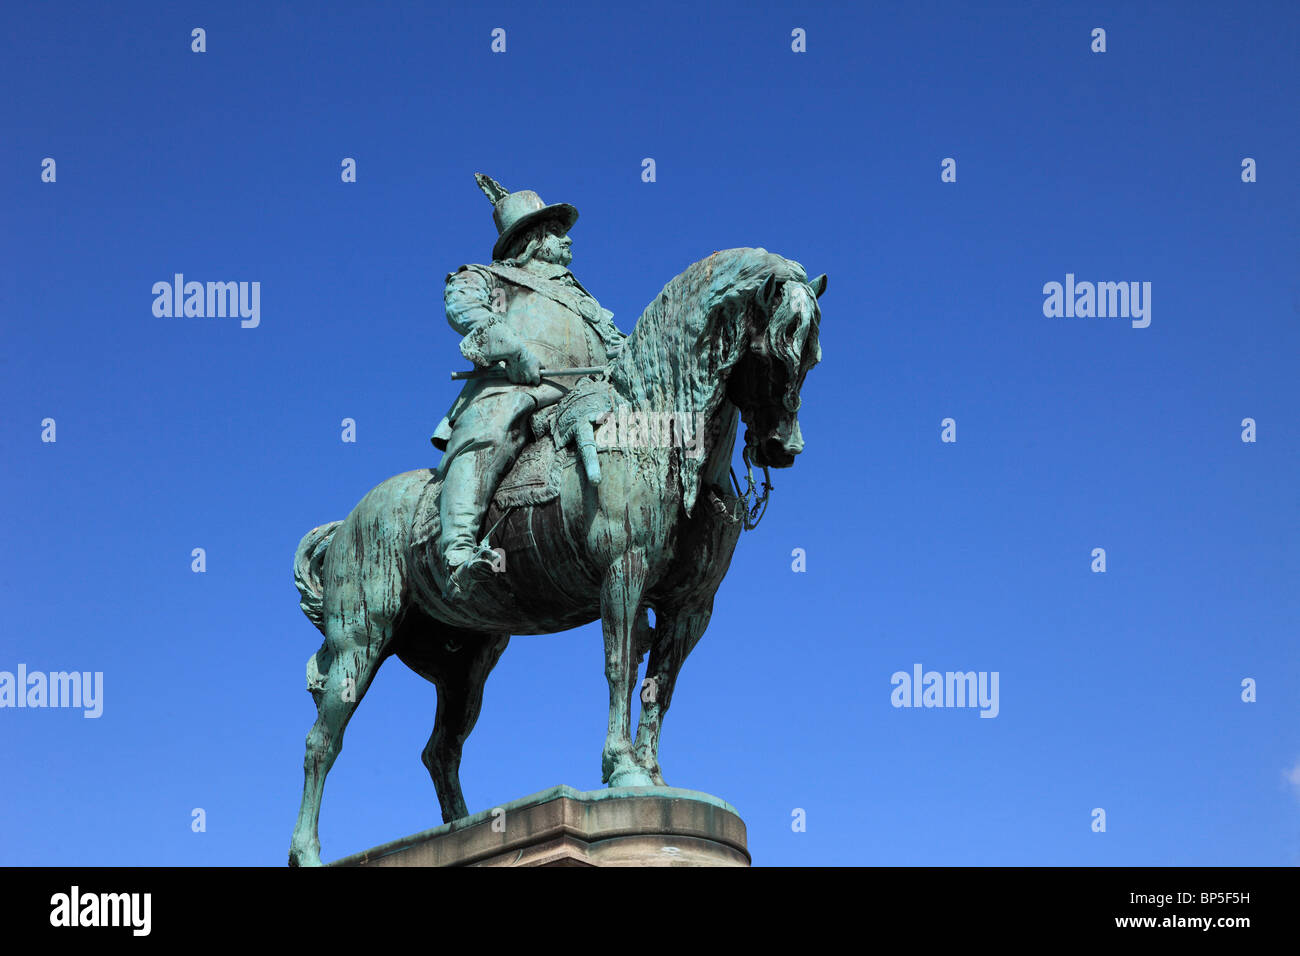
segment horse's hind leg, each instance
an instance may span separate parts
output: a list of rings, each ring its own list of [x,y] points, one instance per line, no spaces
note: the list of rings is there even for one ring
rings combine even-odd
[[[304,793],[291,844],[289,862],[291,866],[321,865],[318,828],[321,800],[326,777],[341,750],[344,731],[387,653],[387,646],[392,635],[392,624],[371,620],[347,623],[342,612],[326,617],[326,640],[308,665],[314,667],[316,679],[308,686],[317,704],[318,716],[306,740]]]
[[[509,642],[510,634],[464,634],[448,636],[448,632],[439,632],[427,650],[409,645],[398,652],[401,659],[437,686],[437,705],[434,730],[421,756],[435,786],[444,823],[469,816],[459,778],[459,770],[464,744],[479,717],[486,680]]]
[[[706,630],[711,614],[711,609],[662,613],[657,610],[656,624],[653,630],[654,637],[647,669],[647,677],[655,691],[648,700],[643,699],[635,745],[636,759],[657,785],[666,785],[659,766],[658,751],[662,723],[671,701],[677,678],[684,661]]]

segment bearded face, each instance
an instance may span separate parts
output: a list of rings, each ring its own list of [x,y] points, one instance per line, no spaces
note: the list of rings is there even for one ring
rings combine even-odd
[[[548,226],[542,238],[541,245],[536,257],[543,261],[557,265],[566,267],[572,262],[572,239],[566,234],[560,234],[558,227]]]
[[[555,223],[546,223],[531,230],[522,238],[517,246],[516,261],[520,263],[535,261],[567,267],[572,260],[572,239],[561,231],[563,227]]]

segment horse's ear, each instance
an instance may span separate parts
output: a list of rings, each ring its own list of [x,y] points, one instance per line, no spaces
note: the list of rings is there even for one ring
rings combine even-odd
[[[821,297],[827,286],[827,275],[823,273],[808,282],[814,292],[817,298]]]
[[[765,303],[771,302],[775,294],[778,283],[776,273],[771,273],[761,289],[760,300]]]

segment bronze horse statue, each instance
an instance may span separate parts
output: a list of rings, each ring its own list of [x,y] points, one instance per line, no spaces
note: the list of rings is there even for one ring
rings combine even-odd
[[[512,635],[550,634],[601,619],[609,694],[608,730],[602,754],[602,780],[613,786],[665,785],[658,761],[658,737],[680,667],[705,630],[746,516],[746,498],[726,489],[739,421],[745,422],[746,459],[764,467],[789,467],[804,446],[796,416],[805,375],[820,360],[818,300],[827,277],[809,278],[800,264],[758,248],[718,251],[669,282],[645,311],[605,375],[615,399],[633,411],[695,416],[705,423],[703,448],[690,455],[681,447],[608,447],[599,451],[600,482],[593,483],[575,453],[558,454],[558,495],[544,504],[490,510],[485,525],[509,561],[508,569],[476,587],[465,607],[444,599],[435,561],[438,473],[426,468],[391,477],[368,493],[346,519],[312,529],[298,546],[294,571],[303,610],[325,637],[307,665],[308,686],[319,712],[306,741],[304,793],[290,848],[290,865],[320,865],[318,821],[325,778],[341,749],[345,728],[383,661],[392,653],[438,688],[435,726],[423,753],[446,823],[469,815],[458,779],[462,748],[480,712],[484,683]],[[637,733],[631,738],[630,717],[638,667],[648,650],[647,678],[656,690],[643,699]]]

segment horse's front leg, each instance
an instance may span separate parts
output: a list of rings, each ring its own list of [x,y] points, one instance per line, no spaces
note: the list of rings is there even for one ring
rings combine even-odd
[[[641,663],[645,658],[653,643],[654,629],[650,626],[646,606],[639,609],[633,631],[633,659],[629,669],[628,698],[630,715],[638,705],[638,699],[647,693],[638,680]]]
[[[609,701],[608,732],[602,755],[602,780],[612,787],[653,785],[650,776],[634,759],[630,730],[629,688],[639,659],[635,652],[635,631],[646,578],[646,564],[643,552],[634,550],[625,553],[615,560],[606,574],[601,593],[601,607]]]

